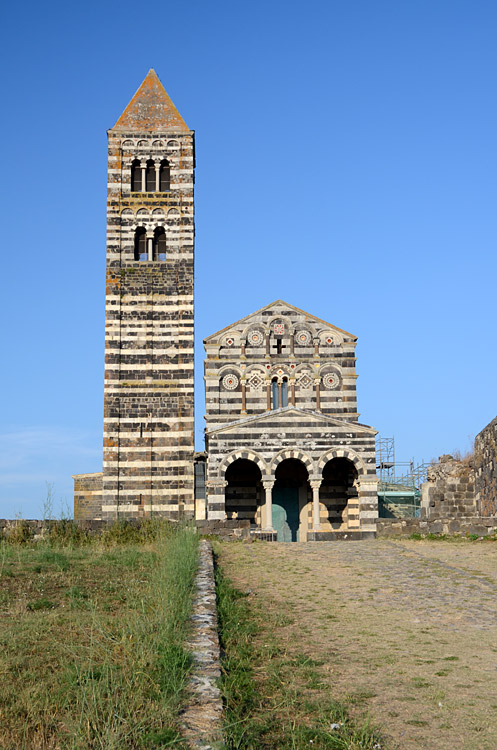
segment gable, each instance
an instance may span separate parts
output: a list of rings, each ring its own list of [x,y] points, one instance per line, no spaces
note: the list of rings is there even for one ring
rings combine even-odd
[[[261,431],[269,422],[275,430],[280,426],[305,424],[319,427],[323,427],[347,429],[371,435],[377,434],[376,430],[370,426],[333,417],[320,413],[307,411],[291,406],[273,411],[267,412],[237,420],[208,431],[209,435],[221,433],[238,432],[245,427],[252,429],[260,425]]]
[[[252,325],[259,324],[267,325],[274,319],[280,317],[288,319],[289,318],[296,323],[304,324],[309,323],[320,330],[327,329],[338,332],[347,340],[356,341],[357,337],[350,333],[334,325],[281,300],[277,300],[216,332],[210,335],[204,339],[204,343],[216,343],[217,338],[229,331],[236,330],[243,331]]]

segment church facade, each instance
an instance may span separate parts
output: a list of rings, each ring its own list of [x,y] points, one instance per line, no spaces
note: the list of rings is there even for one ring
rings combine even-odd
[[[103,472],[75,475],[75,519],[143,518],[154,514],[173,519],[188,518],[249,527],[252,533],[287,542],[374,535],[377,516],[375,430],[358,422],[355,363],[355,336],[280,300],[205,338],[206,452],[197,465],[205,475],[205,492],[195,491],[194,470],[193,272],[194,268],[194,132],[188,128],[152,69],[114,127],[109,132]]]

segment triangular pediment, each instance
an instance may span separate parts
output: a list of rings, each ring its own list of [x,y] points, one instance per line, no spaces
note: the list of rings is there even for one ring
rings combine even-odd
[[[150,69],[145,79],[120,117],[112,130],[128,132],[160,132],[181,133],[190,131],[163,86],[154,70]]]
[[[331,428],[348,428],[356,432],[363,432],[374,436],[377,432],[373,427],[355,422],[337,418],[317,412],[308,411],[291,406],[267,412],[262,414],[250,416],[237,420],[208,431],[209,435],[216,434],[222,432],[238,432],[245,426],[253,428],[256,424],[261,424],[261,430],[268,421],[273,425],[281,423],[281,425],[290,423],[295,424],[295,420],[299,418],[307,424],[312,423],[319,425],[327,426]]]
[[[260,320],[261,315],[268,313],[268,320],[272,312],[274,316],[287,313],[295,313],[298,317],[302,318],[302,322],[308,322],[315,325],[332,330],[337,331],[343,336],[353,341],[357,339],[355,335],[305,311],[282,300],[278,299],[273,302],[214,333],[204,339],[204,343],[215,342],[216,338],[233,329],[242,329]]]

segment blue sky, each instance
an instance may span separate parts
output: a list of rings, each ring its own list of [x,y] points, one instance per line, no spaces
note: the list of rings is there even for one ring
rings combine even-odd
[[[359,419],[396,440],[397,459],[428,459],[456,449],[466,451],[472,438],[497,414],[495,288],[496,262],[497,5],[483,0],[370,0],[202,2],[137,5],[130,2],[28,3],[8,5],[3,12],[2,58],[3,278],[1,299],[3,324],[2,413],[0,428],[0,517],[40,517],[48,482],[55,484],[56,507],[72,505],[72,474],[101,470],[103,390],[106,163],[106,130],[113,125],[152,66],[189,126],[197,131],[196,228],[197,442],[201,450],[203,426],[202,338],[279,297],[357,335]]]

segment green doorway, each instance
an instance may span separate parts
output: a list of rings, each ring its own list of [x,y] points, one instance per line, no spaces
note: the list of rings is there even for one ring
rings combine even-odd
[[[272,494],[272,505],[273,527],[277,533],[277,542],[295,542],[299,541],[299,491],[297,487],[274,487]]]

